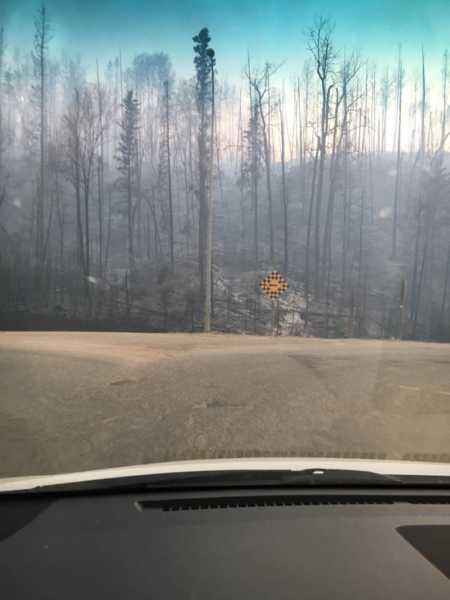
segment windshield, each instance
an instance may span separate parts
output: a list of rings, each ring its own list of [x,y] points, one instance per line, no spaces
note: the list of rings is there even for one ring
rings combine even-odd
[[[94,0],[9,0],[0,9],[0,479],[182,460],[280,457],[450,462],[450,67],[447,47],[450,4],[441,0],[405,2],[265,2],[169,2],[160,4]]]

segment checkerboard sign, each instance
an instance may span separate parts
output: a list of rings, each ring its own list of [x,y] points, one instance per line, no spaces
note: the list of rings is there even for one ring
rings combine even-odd
[[[262,291],[272,299],[280,298],[280,295],[288,289],[288,284],[284,278],[276,271],[271,271],[260,283],[260,287]]]

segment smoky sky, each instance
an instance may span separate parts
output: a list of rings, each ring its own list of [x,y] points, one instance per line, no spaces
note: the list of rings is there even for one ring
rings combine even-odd
[[[219,68],[229,76],[240,73],[249,52],[256,62],[268,60],[286,63],[288,72],[297,72],[305,54],[305,31],[319,14],[328,17],[335,23],[336,44],[341,48],[358,48],[373,61],[395,61],[397,46],[401,42],[406,61],[419,61],[422,43],[428,56],[436,61],[450,42],[450,0],[265,0],[67,0],[47,0],[46,4],[52,23],[54,50],[63,49],[68,52],[81,53],[87,61],[106,60],[120,51],[126,59],[138,52],[166,51],[171,57],[176,69],[186,76],[192,71],[192,36],[203,26],[209,26],[217,54]],[[32,46],[33,18],[41,0],[0,0],[0,22],[5,25],[8,48]]]

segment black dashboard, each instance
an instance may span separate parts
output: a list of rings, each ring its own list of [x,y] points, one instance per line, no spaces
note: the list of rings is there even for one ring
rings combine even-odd
[[[361,492],[344,495],[332,490],[317,492],[269,490],[208,490],[177,493],[117,493],[29,496],[13,495],[0,497],[0,596],[6,599],[145,599],[281,599],[448,600],[450,596],[450,496]]]

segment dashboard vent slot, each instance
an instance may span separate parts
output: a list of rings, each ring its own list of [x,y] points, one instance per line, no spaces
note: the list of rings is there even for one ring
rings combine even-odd
[[[343,505],[392,505],[397,503],[420,504],[450,504],[450,496],[431,496],[421,495],[417,496],[401,495],[352,495],[282,496],[213,497],[145,500],[137,503],[139,510],[161,510],[165,512],[188,511],[266,507],[316,506],[328,505],[332,506]]]

